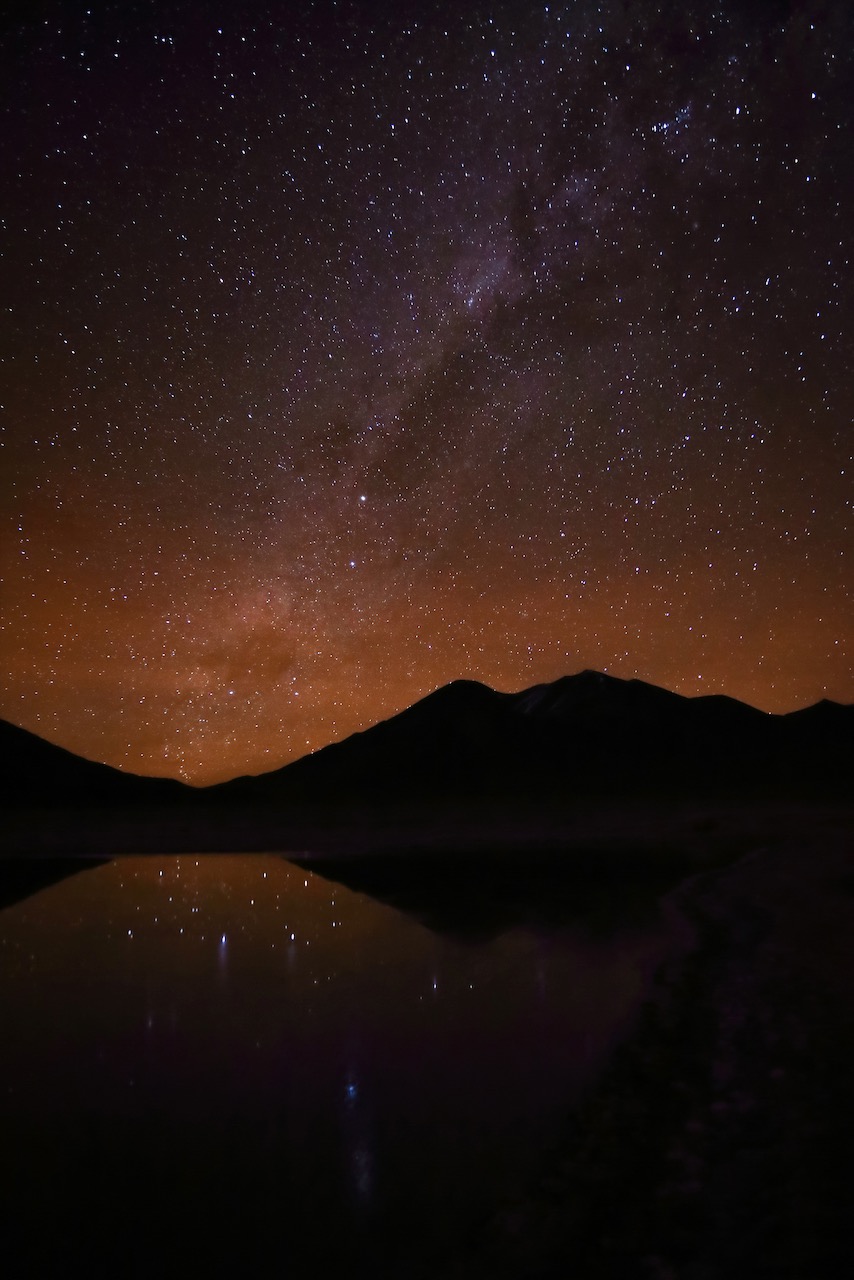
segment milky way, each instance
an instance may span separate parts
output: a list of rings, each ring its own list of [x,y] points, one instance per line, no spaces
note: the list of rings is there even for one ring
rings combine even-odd
[[[272,767],[396,711],[445,681],[464,675],[512,690],[591,666],[687,693],[724,692],[778,712],[825,697],[853,700],[851,587],[854,366],[851,347],[853,13],[849,3],[598,4],[110,3],[36,5],[2,30],[2,523],[4,716],[77,751],[130,769],[205,781]]]

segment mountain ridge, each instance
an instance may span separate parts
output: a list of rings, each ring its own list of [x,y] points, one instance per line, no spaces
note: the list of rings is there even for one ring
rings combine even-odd
[[[34,805],[53,804],[73,806],[78,801],[88,804],[132,804],[147,802],[168,805],[179,801],[191,788],[176,779],[137,774],[82,756],[9,721],[0,720],[0,804]]]
[[[514,693],[502,693],[476,681],[454,680],[390,718],[272,771],[239,777],[209,789],[213,794],[273,802],[279,788],[283,799],[322,801],[325,793],[381,800],[383,789],[398,796],[507,798],[515,793],[558,799],[592,791],[601,796],[640,792],[760,788],[834,792],[849,765],[854,770],[854,707],[828,701],[778,716],[724,695],[684,696],[640,680],[627,680],[587,670]]]
[[[618,798],[624,795],[768,791],[845,794],[845,785],[854,772],[854,706],[826,700],[783,714],[768,713],[723,694],[688,697],[638,679],[627,680],[587,669],[513,693],[498,691],[481,682],[462,678],[445,684],[391,717],[271,771],[244,775],[206,787],[192,787],[177,780],[136,775],[80,756],[8,722],[0,722],[0,800],[5,806],[144,805],[183,807],[205,802],[267,806],[351,802],[378,808],[403,801],[528,800],[562,803],[587,795]]]

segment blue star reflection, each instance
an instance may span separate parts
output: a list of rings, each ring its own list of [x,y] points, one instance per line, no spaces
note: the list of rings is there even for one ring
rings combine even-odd
[[[347,1076],[345,1087],[345,1109],[343,1122],[349,1155],[351,1185],[357,1199],[364,1207],[372,1200],[374,1189],[374,1158],[371,1125],[360,1090],[356,1071],[350,1070]]]

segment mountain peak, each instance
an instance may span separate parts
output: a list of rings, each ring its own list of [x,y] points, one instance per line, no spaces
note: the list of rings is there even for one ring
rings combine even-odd
[[[626,680],[591,669],[585,669],[579,673],[559,678],[553,682],[536,685],[514,696],[517,709],[522,715],[548,718],[563,717],[581,710],[596,711],[627,709],[631,706],[637,707],[642,703],[658,703],[679,699],[680,696],[638,680]]]

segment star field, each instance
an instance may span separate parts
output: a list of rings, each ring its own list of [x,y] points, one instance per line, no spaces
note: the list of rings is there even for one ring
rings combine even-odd
[[[853,15],[847,3],[536,4],[152,3],[42,4],[4,25],[0,45],[3,281],[0,359],[3,687],[0,714],[75,751],[132,769],[204,782],[276,766],[396,711],[460,675],[511,690],[590,666],[688,693],[723,692],[778,712],[825,697],[853,700],[851,584],[854,367],[851,346]]]

